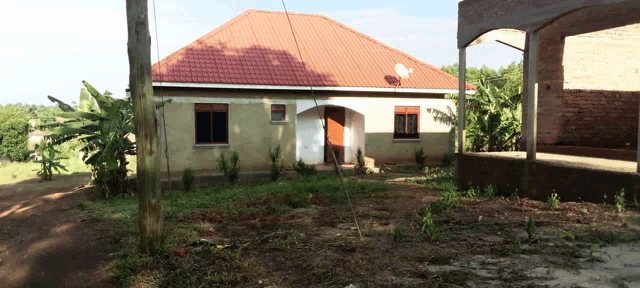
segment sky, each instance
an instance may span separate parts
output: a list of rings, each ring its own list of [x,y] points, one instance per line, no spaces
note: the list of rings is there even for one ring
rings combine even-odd
[[[127,49],[126,0],[87,1],[83,0],[34,0],[28,1],[3,0],[0,16],[0,104],[19,103],[52,105],[46,96],[51,95],[69,103],[78,99],[83,79],[100,91],[109,90],[116,97],[123,97],[128,86],[129,68]],[[316,1],[286,0],[287,10],[293,12],[323,14],[392,47],[400,50],[426,63],[439,67],[459,62],[456,41],[458,0],[420,1],[347,1],[330,0]],[[160,59],[188,44],[248,9],[252,8],[279,11],[283,11],[282,2],[278,0],[245,0],[231,1],[189,0],[156,0],[156,9]],[[491,42],[467,48],[467,66],[498,68],[522,59],[522,52],[495,42]],[[152,40],[151,51],[153,64],[158,61],[154,24],[152,0],[148,0]]]

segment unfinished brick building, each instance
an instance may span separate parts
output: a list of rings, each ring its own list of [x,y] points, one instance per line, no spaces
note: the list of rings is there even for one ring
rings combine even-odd
[[[458,45],[460,49],[460,67],[465,67],[466,47],[491,40],[497,41],[524,52],[523,139],[526,149],[526,161],[523,154],[480,155],[464,153],[459,144],[459,180],[464,183],[493,181],[507,189],[519,188],[540,198],[545,197],[553,189],[566,190],[567,197],[577,193],[574,188],[560,187],[571,183],[554,183],[554,171],[544,165],[564,165],[571,162],[568,166],[602,170],[602,180],[610,176],[606,172],[640,172],[640,166],[637,161],[638,133],[640,85],[640,58],[637,51],[640,40],[640,0],[464,0],[459,3]],[[478,158],[471,161],[469,157],[485,157],[485,162],[498,161],[488,156],[503,156],[522,164],[516,165],[524,177],[515,177],[523,181],[509,181],[498,176],[480,181],[482,177],[502,174],[480,170],[481,177],[464,162],[478,164]],[[537,152],[536,151],[634,161],[631,167],[625,162],[607,162],[610,167],[598,166],[601,160],[573,158],[569,161]],[[637,173],[630,173],[626,184],[590,183],[602,188],[597,197],[623,187],[636,190]],[[459,120],[464,119],[464,106],[459,106]],[[459,142],[464,140],[463,128],[459,130]],[[465,76],[461,69],[460,80],[464,84]],[[575,177],[580,176],[581,171],[575,171]],[[570,178],[574,183],[578,178]]]

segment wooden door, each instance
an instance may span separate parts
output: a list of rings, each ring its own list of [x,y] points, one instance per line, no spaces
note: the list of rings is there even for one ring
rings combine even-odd
[[[344,140],[345,110],[343,107],[325,107],[325,112],[326,134],[334,149],[338,163],[343,163],[345,154]],[[330,150],[325,137],[325,162],[333,163],[333,157]]]

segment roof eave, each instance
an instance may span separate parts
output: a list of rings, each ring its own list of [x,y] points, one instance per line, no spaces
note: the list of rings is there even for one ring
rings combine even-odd
[[[244,89],[267,90],[288,90],[311,91],[311,86],[294,86],[272,85],[237,84],[209,83],[198,83],[176,82],[153,82],[153,87],[169,87],[192,88],[230,89]],[[320,91],[334,91],[357,92],[383,92],[406,93],[442,94],[456,94],[460,91],[457,89],[436,89],[414,88],[393,88],[371,87],[356,87],[334,86],[312,86],[313,90]],[[475,90],[465,90],[466,94],[475,94]]]

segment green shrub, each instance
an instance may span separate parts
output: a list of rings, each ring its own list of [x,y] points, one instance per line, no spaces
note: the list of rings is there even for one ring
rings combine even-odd
[[[190,168],[188,168],[183,170],[182,177],[184,191],[186,191],[187,192],[192,190],[195,177],[193,170]]]
[[[394,242],[400,242],[404,240],[404,229],[403,231],[402,227],[395,227],[394,232]]]
[[[547,207],[550,209],[557,209],[559,206],[559,198],[558,196],[555,192],[551,194],[547,200]]]
[[[233,152],[229,160],[226,159],[223,152],[220,154],[220,158],[218,160],[218,167],[224,174],[231,183],[236,183],[238,179],[239,175],[239,157],[238,152]]]
[[[511,250],[512,254],[520,254],[521,252],[521,244],[519,238],[516,236],[515,235],[512,242],[512,246]]]
[[[625,200],[624,196],[625,192],[623,187],[615,196],[615,205],[618,211],[619,212],[623,212],[625,209]]]
[[[451,189],[452,190],[446,190],[441,192],[442,199],[437,201],[429,202],[428,206],[428,210],[433,212],[435,213],[441,211],[448,210],[448,209],[457,207],[457,201],[456,199],[457,195],[455,190]]]
[[[425,210],[425,215],[423,219],[422,232],[433,240],[438,240],[440,236],[440,234],[432,216],[430,209],[427,207]]]
[[[414,158],[416,163],[418,167],[418,169],[422,170],[424,167],[424,163],[426,160],[426,154],[423,148],[421,147],[414,151]]]
[[[633,206],[637,207],[636,208],[640,207],[640,204],[638,200],[637,193],[634,193],[633,198],[634,202],[633,200]]]
[[[12,161],[24,161],[29,155],[28,147],[29,143],[29,115],[25,112],[15,107],[5,107],[0,110],[0,156],[6,156]]]
[[[530,215],[528,219],[527,228],[526,226],[526,231],[528,235],[529,239],[530,239],[534,236],[537,231],[537,228],[533,219],[533,216]]]
[[[483,192],[483,197],[489,198],[491,199],[496,197],[497,196],[497,192],[494,186],[493,185],[489,185],[487,186],[486,186]]]
[[[274,149],[272,150],[271,146],[268,147],[268,157],[272,164],[270,173],[272,182],[273,181],[275,181],[283,174],[284,170],[284,166],[281,159],[282,158],[280,145],[279,145]]]
[[[480,196],[481,193],[480,193],[479,189],[471,187],[469,189],[463,192],[463,196],[467,198],[474,198]]]
[[[317,171],[315,166],[305,164],[302,158],[300,158],[297,163],[294,164],[293,167],[297,174],[303,177],[307,177],[312,176],[317,174]]]
[[[40,159],[34,162],[41,164],[40,170],[38,170],[37,175],[41,177],[42,180],[52,180],[53,170],[54,170],[60,174],[60,170],[68,171],[64,166],[60,164],[60,160],[65,159],[64,157],[57,156],[60,152],[56,150],[53,144],[43,139],[40,143],[35,145],[35,149],[40,155]]]

